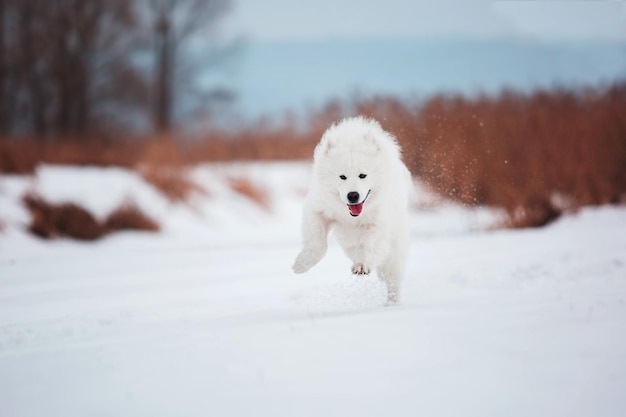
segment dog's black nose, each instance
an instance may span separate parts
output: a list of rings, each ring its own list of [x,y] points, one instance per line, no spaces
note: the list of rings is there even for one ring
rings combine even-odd
[[[352,191],[354,192],[349,192],[347,195],[348,201],[351,203],[357,203],[359,200],[359,194],[360,193]]]

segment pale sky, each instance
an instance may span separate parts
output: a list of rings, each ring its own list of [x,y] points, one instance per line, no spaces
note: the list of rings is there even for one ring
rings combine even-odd
[[[501,36],[549,40],[554,39],[601,39],[626,41],[626,0],[562,0],[558,1],[536,0],[318,0],[233,0],[232,12],[221,24],[227,35],[239,35],[252,40],[294,40],[328,38],[461,36],[466,37],[486,37]]]

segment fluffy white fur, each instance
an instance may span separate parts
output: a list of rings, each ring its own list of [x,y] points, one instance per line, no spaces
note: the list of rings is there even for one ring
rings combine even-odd
[[[401,278],[404,272],[408,240],[408,208],[411,185],[410,173],[402,161],[400,149],[394,137],[382,129],[378,122],[363,117],[347,118],[330,127],[324,134],[314,152],[313,177],[304,205],[302,226],[303,246],[292,267],[295,273],[304,273],[320,261],[327,251],[327,237],[331,228],[348,257],[353,261],[352,274],[369,274],[375,269],[379,278],[387,284],[389,302],[397,302]]]

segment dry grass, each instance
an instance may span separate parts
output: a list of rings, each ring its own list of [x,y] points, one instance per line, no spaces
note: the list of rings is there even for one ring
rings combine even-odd
[[[145,165],[138,169],[140,173],[145,180],[156,188],[173,203],[183,203],[188,202],[193,194],[201,194],[207,196],[208,192],[198,184],[189,178],[184,167],[178,166],[163,166]]]
[[[139,172],[173,201],[186,200],[190,194],[200,190],[182,174],[185,165],[208,161],[310,159],[315,145],[328,125],[346,115],[363,114],[380,120],[384,128],[395,134],[403,148],[407,164],[413,173],[442,195],[470,205],[489,205],[504,208],[508,214],[508,227],[526,227],[547,224],[565,210],[573,210],[586,205],[625,203],[626,198],[626,81],[604,88],[570,90],[560,89],[523,94],[509,91],[493,97],[436,96],[420,103],[411,103],[391,98],[376,98],[343,105],[336,101],[310,115],[307,127],[297,130],[290,122],[276,128],[260,122],[233,133],[213,131],[194,141],[175,141],[168,137],[112,141],[94,140],[75,140],[45,141],[30,140],[0,141],[0,173],[29,173],[39,162],[80,165],[117,165],[131,168],[149,166],[151,170]],[[267,196],[254,185],[242,179],[231,183],[233,188],[264,206],[268,206]],[[555,195],[561,196],[567,204],[555,204]]]
[[[19,142],[4,140],[0,142],[0,173],[9,174],[29,174],[33,173],[37,165],[41,160],[38,153],[34,151],[31,141]]]
[[[452,96],[437,96],[419,106],[411,107],[395,100],[374,100],[362,103],[360,111],[383,120],[383,125],[397,135],[403,147],[410,169],[440,193],[465,204],[485,204],[504,208],[509,216],[508,227],[542,226],[557,218],[563,210],[574,210],[582,206],[624,202],[626,193],[626,83],[602,90],[566,90],[542,91],[526,95],[507,91],[496,97],[479,97],[474,99]],[[568,202],[566,206],[554,204],[555,195],[563,196]]]
[[[29,231],[33,234],[42,238],[49,239],[60,237],[68,237],[80,240],[95,240],[105,235],[106,230],[91,213],[76,204],[68,203],[54,205],[47,202],[42,198],[32,194],[26,194],[22,200],[31,213],[31,222],[29,226]]]
[[[113,166],[132,167],[140,157],[144,144],[137,141],[125,143],[121,141],[113,142],[94,139],[76,140],[65,140],[61,139],[50,141],[23,138],[18,140],[0,139],[0,172],[15,174],[32,174],[39,163],[76,165]]]
[[[98,221],[90,212],[76,204],[72,203],[52,204],[46,201],[42,197],[29,193],[23,197],[23,201],[31,214],[31,222],[28,229],[32,234],[45,239],[64,238],[69,238],[88,241],[99,239],[110,233],[123,230],[159,231],[159,227],[157,223],[144,214],[135,205],[127,204],[119,208],[109,215],[104,222]]]
[[[103,224],[108,233],[125,230],[146,231],[155,232],[160,230],[158,223],[157,223],[146,215],[135,205],[131,203],[126,203],[118,208],[109,215]]]
[[[230,187],[235,191],[251,200],[263,208],[269,211],[271,208],[271,204],[269,196],[266,191],[261,188],[248,179],[246,178],[231,178],[229,181]]]

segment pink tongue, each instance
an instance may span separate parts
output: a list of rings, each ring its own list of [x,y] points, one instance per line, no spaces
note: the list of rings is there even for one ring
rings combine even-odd
[[[363,207],[363,203],[358,203],[360,204],[348,204],[348,209],[349,207],[350,213],[354,216],[356,216],[360,214],[361,212]]]

